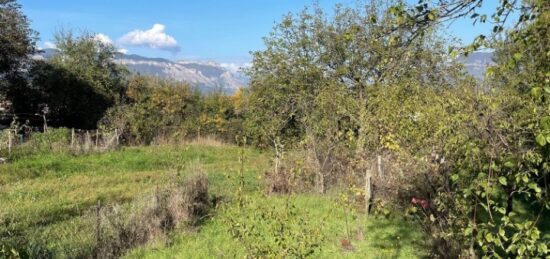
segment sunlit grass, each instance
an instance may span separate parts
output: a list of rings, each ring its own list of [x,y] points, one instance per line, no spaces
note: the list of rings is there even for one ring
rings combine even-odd
[[[172,145],[124,148],[116,151],[75,156],[70,154],[39,154],[13,161],[0,167],[0,241],[13,245],[25,245],[29,250],[44,249],[53,257],[83,257],[91,255],[94,242],[94,218],[93,209],[100,200],[102,204],[127,204],[172,180],[187,169],[199,165],[208,175],[210,186],[210,195],[223,198],[224,206],[234,206],[232,199],[239,185],[239,175],[241,152],[244,159],[245,195],[256,202],[268,204],[283,209],[285,202],[291,201],[299,208],[299,216],[320,227],[325,238],[316,258],[414,258],[426,256],[426,249],[421,231],[410,222],[405,222],[396,215],[394,219],[368,218],[361,212],[346,212],[336,200],[336,193],[324,195],[306,194],[286,196],[263,196],[259,179],[269,166],[269,155],[253,149],[222,145]],[[224,209],[217,209],[197,228],[180,228],[151,244],[129,251],[127,256],[131,258],[193,258],[244,257],[246,253],[244,246],[230,235],[223,218],[227,216]],[[347,237],[349,231],[353,249],[349,250],[342,247],[341,240]],[[245,213],[254,213],[252,207]]]
[[[318,258],[421,258],[426,256],[426,247],[424,235],[420,229],[411,222],[404,221],[398,216],[388,218],[380,217],[372,217],[368,218],[361,212],[346,212],[335,200],[328,196],[311,195],[273,196],[266,197],[256,192],[248,197],[259,202],[269,204],[281,210],[285,208],[285,202],[290,201],[299,208],[298,212],[300,217],[306,218],[310,224],[319,227],[325,238],[319,251],[313,257]],[[227,216],[222,209],[220,212],[202,225],[200,229],[191,231],[178,232],[168,240],[163,240],[147,246],[135,249],[128,254],[126,258],[246,258],[246,250],[242,243],[232,238],[223,220]],[[341,239],[348,239],[348,228],[353,249],[347,249],[341,246]],[[249,208],[244,213],[254,213],[254,208]],[[346,225],[346,216],[348,221]]]

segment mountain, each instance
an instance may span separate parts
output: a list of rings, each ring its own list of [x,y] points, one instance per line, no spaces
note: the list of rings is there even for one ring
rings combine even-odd
[[[139,55],[118,53],[115,58],[115,62],[127,66],[130,71],[136,73],[187,82],[204,92],[221,91],[225,93],[233,93],[241,87],[246,87],[248,83],[248,78],[243,74],[235,69],[216,62],[208,61],[173,61],[161,58],[152,58],[144,57]],[[467,56],[458,57],[458,61],[464,64],[467,72],[477,79],[483,80],[487,67],[493,64],[493,52],[474,52]],[[38,58],[48,59],[58,52],[54,49],[44,49]]]
[[[474,52],[467,56],[460,56],[457,61],[461,62],[465,67],[467,72],[475,78],[479,80],[483,79],[485,75],[486,69],[490,66],[496,64],[493,60],[493,52]]]
[[[210,61],[173,61],[161,58],[149,58],[133,54],[129,55],[121,53],[117,53],[115,57],[115,62],[119,64],[124,65],[132,72],[144,75],[151,75],[174,80],[187,82],[204,92],[221,91],[225,93],[233,93],[242,87],[244,87],[248,84],[248,80],[241,72],[230,69],[222,64]],[[48,59],[55,55],[57,51],[54,49],[44,49],[37,58],[41,58]]]
[[[157,76],[163,78],[169,78],[174,80],[187,82],[194,86],[198,87],[202,92],[221,91],[227,93],[232,93],[242,87],[245,87],[248,83],[245,77],[238,71],[231,71],[221,64],[214,62],[190,61],[175,61],[159,58],[149,58],[133,54],[129,55],[119,53],[114,60],[118,63],[127,66],[130,71],[141,74]]]

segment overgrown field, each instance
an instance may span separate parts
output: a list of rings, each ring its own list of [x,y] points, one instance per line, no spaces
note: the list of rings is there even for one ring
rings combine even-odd
[[[0,166],[0,248],[4,249],[4,255],[12,254],[12,247],[19,255],[35,257],[39,255],[58,258],[92,257],[96,238],[94,211],[99,200],[103,207],[118,203],[123,208],[151,193],[197,167],[202,168],[208,175],[210,197],[217,203],[206,218],[196,225],[179,227],[141,247],[137,247],[127,252],[128,258],[166,258],[242,257],[250,253],[261,254],[263,250],[270,252],[265,256],[274,256],[306,254],[316,257],[400,258],[412,258],[427,255],[422,232],[411,222],[407,222],[398,216],[366,218],[357,208],[346,206],[340,200],[340,191],[334,190],[323,196],[308,194],[278,195],[266,196],[260,180],[270,164],[269,155],[256,150],[223,145],[218,146],[191,144],[174,146],[131,147],[105,153],[96,153],[78,156],[60,153],[42,153],[19,159]],[[244,163],[240,164],[240,158],[244,158]]]

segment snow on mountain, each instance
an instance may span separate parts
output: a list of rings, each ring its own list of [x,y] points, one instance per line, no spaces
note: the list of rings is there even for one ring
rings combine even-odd
[[[163,78],[169,78],[174,80],[187,82],[205,92],[216,91],[221,91],[227,93],[232,93],[242,87],[246,86],[248,82],[240,71],[231,71],[218,63],[210,61],[205,62],[199,61],[172,61],[160,58],[148,58],[137,55],[128,55],[119,53],[116,58],[117,63],[127,66],[130,71],[141,74],[157,76]]]

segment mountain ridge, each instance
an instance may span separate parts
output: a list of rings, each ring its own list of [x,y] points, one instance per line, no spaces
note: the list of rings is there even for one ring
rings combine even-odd
[[[239,88],[246,87],[248,83],[248,79],[239,71],[233,71],[214,61],[194,61],[186,60],[174,61],[162,58],[154,58],[146,57],[135,54],[131,54],[117,53],[114,59],[115,63],[126,66],[130,72],[138,74],[155,76],[189,83],[203,92],[208,92],[219,91],[230,94],[236,92]],[[56,49],[44,49],[36,58],[49,59],[58,53]]]
[[[117,53],[115,56],[115,62],[126,66],[131,72],[139,74],[155,76],[189,83],[204,92],[219,91],[230,94],[236,92],[239,88],[248,86],[248,78],[240,71],[229,69],[222,64],[214,61],[198,61],[184,60],[174,61],[163,58],[154,58],[146,57],[135,54],[129,54]],[[467,56],[461,56],[456,59],[465,66],[466,72],[479,80],[483,80],[487,67],[494,65],[493,56],[493,52],[474,52]],[[46,59],[50,58],[56,54],[56,49],[44,49],[40,56]]]

